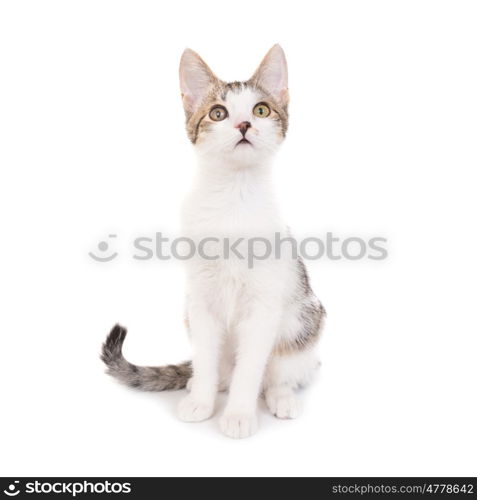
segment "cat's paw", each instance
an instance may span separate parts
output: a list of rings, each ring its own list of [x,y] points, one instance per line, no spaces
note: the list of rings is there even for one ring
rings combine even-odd
[[[213,413],[214,409],[213,404],[208,403],[204,403],[197,400],[190,394],[182,399],[179,404],[178,409],[178,415],[181,420],[185,422],[199,422],[207,419],[211,417]]]
[[[257,418],[255,413],[224,413],[220,419],[220,427],[222,432],[229,437],[234,438],[245,438],[254,434],[258,428]]]
[[[292,392],[283,393],[279,391],[278,392],[271,390],[266,393],[266,403],[272,414],[281,419],[293,419],[298,417],[301,413],[300,406],[296,397]]]

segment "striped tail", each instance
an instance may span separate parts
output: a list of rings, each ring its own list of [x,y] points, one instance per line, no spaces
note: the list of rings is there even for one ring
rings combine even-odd
[[[102,351],[101,358],[108,368],[107,373],[114,377],[127,386],[139,389],[145,391],[153,391],[176,390],[186,387],[187,381],[192,377],[192,367],[190,361],[182,363],[178,365],[170,365],[158,367],[147,367],[137,366],[128,362],[124,357],[122,353],[122,348],[127,332],[125,328],[117,324],[112,329],[102,347]]]

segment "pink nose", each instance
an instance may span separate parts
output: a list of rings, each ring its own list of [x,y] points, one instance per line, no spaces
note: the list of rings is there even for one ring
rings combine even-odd
[[[247,121],[244,121],[240,123],[235,127],[239,129],[244,138],[247,131],[251,126],[251,123]]]

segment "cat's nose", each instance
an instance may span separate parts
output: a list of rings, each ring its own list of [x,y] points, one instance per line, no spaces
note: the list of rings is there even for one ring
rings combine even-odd
[[[244,138],[247,131],[251,126],[251,123],[247,121],[244,121],[240,123],[235,127],[239,129]]]

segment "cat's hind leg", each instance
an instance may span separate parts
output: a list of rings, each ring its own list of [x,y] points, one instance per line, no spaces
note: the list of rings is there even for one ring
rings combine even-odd
[[[265,390],[264,394],[267,406],[272,414],[278,418],[285,419],[292,419],[298,417],[301,412],[301,407],[293,389],[288,385],[277,386],[271,386]]]
[[[307,349],[303,351],[291,353],[274,353],[268,363],[264,379],[263,388],[263,392],[265,399],[267,405],[272,414],[281,419],[292,419],[298,417],[301,412],[301,405],[295,393],[295,389],[306,385],[311,379],[318,365],[317,359],[311,349]]]

